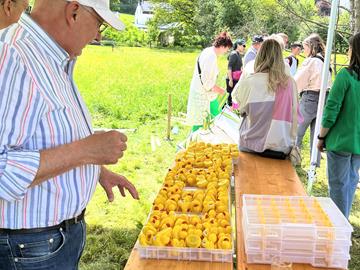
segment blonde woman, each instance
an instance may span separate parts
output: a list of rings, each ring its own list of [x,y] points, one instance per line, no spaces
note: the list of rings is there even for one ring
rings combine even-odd
[[[321,81],[322,69],[324,64],[325,50],[324,42],[318,34],[312,34],[303,41],[303,47],[306,58],[299,69],[294,76],[301,99],[300,100],[300,111],[304,119],[303,123],[298,126],[297,143],[299,147],[302,145],[302,141],[307,129],[310,125],[310,148],[311,150],[314,135],[318,103],[319,99],[319,93],[321,85]],[[327,86],[329,90],[331,86],[331,74],[329,74],[329,80]],[[318,167],[320,164],[320,154],[319,152],[317,163]]]
[[[284,159],[288,155],[295,143],[297,122],[298,116],[296,111],[297,105],[297,94],[295,82],[285,71],[285,65],[280,44],[275,39],[269,39],[264,41],[255,61],[254,68],[254,73],[240,80],[232,95],[233,99],[239,104],[240,111],[246,116],[240,128],[240,150],[260,153],[265,156]]]

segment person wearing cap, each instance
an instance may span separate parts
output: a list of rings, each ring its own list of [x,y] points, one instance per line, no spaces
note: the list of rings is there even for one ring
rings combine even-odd
[[[299,60],[296,56],[300,55],[302,48],[302,44],[299,42],[295,42],[290,45],[291,50],[291,54],[287,57],[285,59],[288,64],[289,64],[290,68],[290,72],[291,76],[293,76],[295,75],[299,64]]]
[[[247,52],[244,57],[244,66],[246,66],[249,61],[255,60],[257,53],[261,46],[264,40],[263,36],[259,35],[255,35],[252,39],[252,45]]]
[[[240,78],[243,64],[242,63],[242,56],[240,55],[244,54],[246,43],[245,39],[239,39],[234,42],[233,47],[233,51],[229,54],[228,59],[228,72],[226,80],[227,89],[226,89],[229,94],[228,98],[228,102],[227,102],[229,106],[232,106],[232,101],[231,94],[234,87],[236,85]]]
[[[123,25],[109,9],[109,0],[83,0],[75,1],[53,0],[36,0],[32,15],[22,14],[18,23],[12,25],[0,32],[0,158],[0,269],[12,270],[19,269],[25,270],[34,269],[50,270],[78,269],[78,263],[85,245],[86,233],[84,218],[85,209],[95,190],[98,182],[104,189],[110,202],[114,199],[113,188],[118,188],[124,197],[127,189],[134,198],[138,199],[137,190],[125,177],[112,172],[102,165],[115,164],[122,156],[127,147],[125,134],[115,131],[94,134],[89,113],[73,79],[74,65],[83,48],[92,40],[100,40],[104,22],[119,30],[123,29]]]
[[[17,22],[19,19],[22,12],[27,8],[29,4],[29,0],[0,0],[0,30],[5,28],[12,24]]]

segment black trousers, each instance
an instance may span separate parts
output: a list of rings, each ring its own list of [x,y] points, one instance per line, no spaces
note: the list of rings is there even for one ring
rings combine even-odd
[[[232,106],[232,99],[231,94],[234,88],[238,81],[234,80],[233,81],[233,87],[230,87],[229,84],[229,80],[230,79],[226,78],[226,90],[229,94],[227,104],[230,106]]]

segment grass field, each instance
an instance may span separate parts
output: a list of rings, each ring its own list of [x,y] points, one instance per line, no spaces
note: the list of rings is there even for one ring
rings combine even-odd
[[[135,184],[140,194],[140,201],[134,201],[131,197],[121,198],[120,194],[112,204],[108,203],[104,191],[99,186],[87,210],[88,235],[86,247],[81,262],[81,270],[118,270],[123,268],[149,210],[152,202],[162,182],[168,167],[172,164],[176,150],[176,144],[187,136],[190,128],[183,125],[183,119],[179,113],[186,111],[186,103],[190,81],[198,51],[165,50],[141,48],[117,48],[113,51],[108,47],[89,47],[85,49],[77,64],[75,77],[82,94],[92,114],[95,127],[112,128],[124,128],[128,138],[128,149],[117,165],[111,166],[113,170],[126,176]],[[352,257],[350,269],[355,270],[360,261],[360,203],[358,193],[351,220],[355,230],[353,240]],[[179,134],[172,134],[172,141],[166,141],[166,118],[168,94],[172,94],[174,119],[172,125],[179,127]],[[321,196],[327,196],[327,189],[325,171],[325,159],[318,171],[318,180],[314,188],[314,194]],[[305,144],[303,165],[297,170],[304,183],[306,179],[306,172],[309,162],[308,135]],[[220,68],[223,72],[219,77],[219,81],[224,86],[224,74],[226,67],[226,57],[221,57],[220,62]],[[152,147],[151,141],[155,142]]]

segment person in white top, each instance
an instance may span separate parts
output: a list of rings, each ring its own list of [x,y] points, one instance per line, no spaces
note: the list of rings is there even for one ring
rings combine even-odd
[[[196,131],[197,129],[201,128],[207,116],[211,115],[215,116],[217,108],[211,109],[210,103],[213,102],[215,107],[218,107],[217,102],[214,102],[216,99],[219,94],[223,94],[227,91],[215,84],[219,72],[217,62],[217,57],[227,52],[233,46],[230,35],[226,32],[221,32],[215,39],[212,46],[204,49],[200,54],[195,64],[194,71],[190,87],[187,108],[187,124],[193,126],[192,131]]]
[[[318,34],[312,34],[303,41],[304,54],[307,57],[304,61],[294,77],[301,97],[300,104],[300,111],[304,119],[303,123],[300,124],[298,128],[297,145],[300,147],[307,128],[310,126],[310,152],[312,145],[314,135],[319,95],[321,84],[321,77],[325,54],[325,46],[323,41]],[[331,69],[329,69],[329,79],[327,89],[330,89],[332,84],[331,79]],[[317,166],[320,166],[320,152],[317,161]]]
[[[28,7],[30,1],[26,0],[0,0],[0,29],[3,29],[14,23],[15,23],[19,20],[20,16],[24,10]]]
[[[298,42],[296,42],[290,45],[291,50],[291,54],[287,57],[285,59],[288,64],[289,64],[290,68],[290,72],[291,76],[295,76],[299,63],[299,61],[297,57],[301,52],[302,50],[302,44]]]

